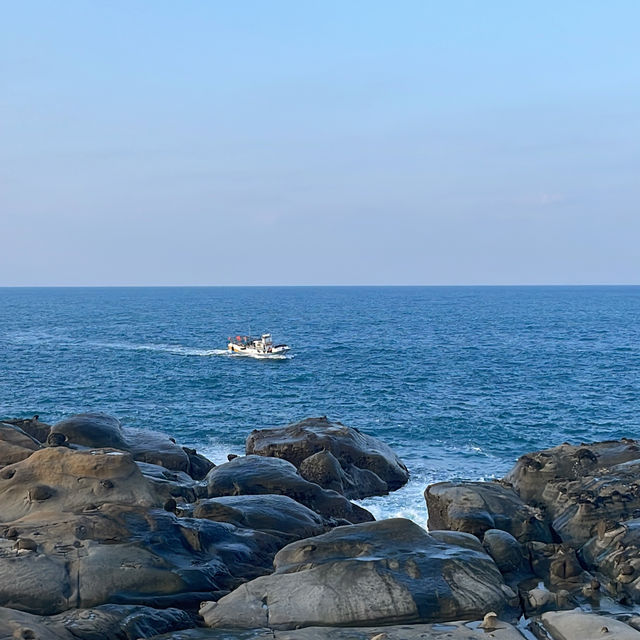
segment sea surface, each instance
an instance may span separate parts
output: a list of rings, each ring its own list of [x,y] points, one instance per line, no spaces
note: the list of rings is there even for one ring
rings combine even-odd
[[[523,453],[567,442],[575,443],[622,437],[640,437],[640,287],[250,287],[238,288],[0,288],[0,418],[38,415],[50,424],[79,411],[104,411],[117,417],[126,425],[165,433],[223,463],[227,453],[243,453],[245,440],[251,429],[278,426],[310,416],[325,416],[379,437],[393,447],[411,470],[411,483],[390,496],[362,501],[377,517],[403,515],[425,525],[427,516],[422,493],[429,483],[454,478],[479,479],[503,476]],[[286,360],[267,361],[228,355],[225,350],[228,335],[268,332],[293,348]]]

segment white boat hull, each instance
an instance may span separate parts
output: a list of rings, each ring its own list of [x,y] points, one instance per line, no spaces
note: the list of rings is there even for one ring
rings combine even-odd
[[[281,345],[274,347],[266,351],[250,346],[239,345],[234,343],[229,343],[228,347],[228,351],[232,354],[264,359],[272,358],[275,359],[282,359],[290,349],[287,345]]]

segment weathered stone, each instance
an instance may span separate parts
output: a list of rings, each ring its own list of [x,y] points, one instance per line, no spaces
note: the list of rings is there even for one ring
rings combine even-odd
[[[32,437],[25,432],[20,427],[5,423],[0,423],[0,468],[23,460],[40,448],[40,444]]]
[[[337,528],[328,533],[288,545],[275,556],[275,574],[246,583],[218,602],[205,604],[200,611],[209,626],[222,627],[292,629],[298,626],[329,625],[333,626],[445,621],[480,617],[489,611],[500,611],[506,606],[507,588],[494,562],[484,552],[478,542],[463,534],[464,547],[443,542],[408,520],[394,519]],[[446,532],[450,539],[457,534]]]
[[[502,573],[510,573],[522,571],[526,564],[526,570],[529,570],[522,545],[508,532],[497,529],[490,529],[485,532],[483,539],[483,546],[486,551],[492,558]]]
[[[64,435],[68,442],[92,448],[112,448],[127,451],[128,447],[120,422],[115,418],[103,413],[85,413],[75,415],[55,424],[51,429],[51,433],[60,433]]]
[[[105,605],[91,609],[74,609],[59,615],[47,617],[35,615],[11,609],[0,607],[0,640],[135,640],[196,625],[194,619],[186,612],[175,609],[158,610],[142,606]]]
[[[314,454],[303,460],[299,467],[299,474],[307,480],[315,483],[326,489],[337,491],[349,499],[358,499],[365,496],[378,495],[384,495],[388,493],[387,484],[378,476],[367,469],[361,469],[352,464],[346,465],[344,469],[332,453],[324,450]]]
[[[298,468],[304,460],[317,453],[325,450],[331,453],[339,462],[345,472],[349,475],[353,467],[366,470],[378,476],[387,486],[372,482],[360,490],[358,497],[363,498],[373,494],[369,491],[378,490],[383,494],[398,489],[408,481],[409,475],[407,469],[390,447],[378,439],[337,422],[331,422],[325,417],[310,418],[279,428],[258,430],[254,430],[246,441],[246,453],[281,458],[287,460]],[[357,489],[357,479],[352,478],[353,490]]]
[[[482,539],[485,532],[490,529],[498,529],[508,532],[520,542],[525,542],[530,540],[551,541],[551,534],[548,527],[540,520],[536,511],[531,507],[525,504],[513,490],[496,482],[443,482],[431,485],[426,489],[425,494],[429,515],[428,525],[430,529],[446,529],[470,533]]]
[[[205,480],[209,497],[268,494],[286,495],[315,511],[325,517],[343,518],[354,523],[373,520],[373,516],[366,510],[350,502],[343,496],[334,491],[329,491],[303,479],[292,464],[281,459],[250,455],[236,458],[212,469],[208,474]]]
[[[226,496],[199,501],[193,510],[193,516],[221,522],[227,522],[236,526],[257,530],[277,536],[283,540],[283,544],[299,539],[321,534],[329,529],[329,524],[318,514],[307,507],[284,495]]]
[[[640,640],[640,633],[628,625],[613,618],[580,611],[549,612],[542,615],[542,622],[545,630],[550,633],[554,640]]]
[[[12,418],[0,421],[17,427],[39,442],[43,444],[46,440],[50,430],[51,426],[39,420],[39,415],[34,415],[31,419]]]

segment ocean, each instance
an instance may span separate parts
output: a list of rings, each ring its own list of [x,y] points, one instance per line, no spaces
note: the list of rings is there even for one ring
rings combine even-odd
[[[503,475],[523,453],[567,442],[575,443],[640,435],[640,287],[298,287],[126,288],[0,288],[0,418],[39,416],[50,424],[77,412],[102,411],[118,417],[125,425],[166,433],[206,454],[216,463],[225,462],[227,453],[241,454],[249,431],[322,415],[381,438],[397,451],[412,473],[408,486],[388,496],[360,501],[378,517],[406,516],[425,526],[427,515],[422,492],[429,483],[450,479],[486,479]],[[227,355],[226,337],[266,331],[293,348],[286,360],[261,360]]]

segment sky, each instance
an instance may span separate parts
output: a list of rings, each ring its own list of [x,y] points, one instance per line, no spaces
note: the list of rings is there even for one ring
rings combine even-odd
[[[81,1],[0,2],[0,286],[121,285],[313,285],[638,284],[640,279],[640,1],[576,1],[283,0]]]

